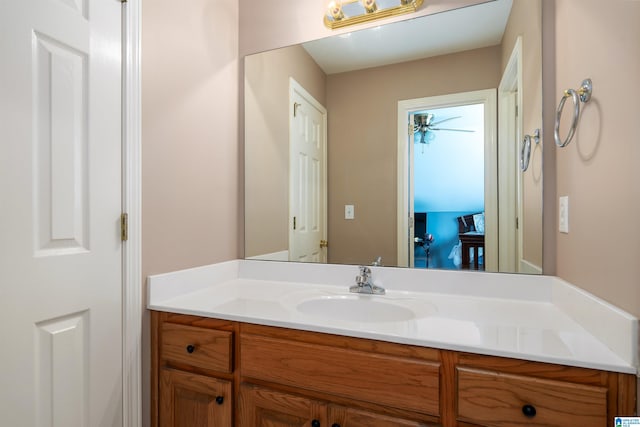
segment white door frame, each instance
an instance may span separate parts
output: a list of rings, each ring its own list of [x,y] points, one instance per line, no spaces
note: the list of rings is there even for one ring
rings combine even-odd
[[[496,88],[475,91],[398,101],[397,137],[397,266],[407,266],[409,258],[409,247],[413,245],[409,240],[408,231],[412,220],[409,216],[410,188],[409,176],[410,164],[413,154],[413,143],[409,143],[407,118],[411,113],[426,109],[432,109],[474,104],[484,104],[484,112],[485,148],[484,152],[485,224],[485,271],[497,271],[498,267],[497,168],[497,103]]]
[[[498,88],[498,118],[499,128],[498,165],[500,173],[498,177],[499,211],[500,218],[499,225],[499,272],[518,272],[523,255],[522,216],[522,174],[519,168],[518,158],[520,142],[523,138],[523,125],[522,114],[517,112],[523,112],[523,90],[522,37],[518,36]],[[515,106],[513,100],[514,91],[516,95]],[[515,140],[508,140],[513,136]]]
[[[140,54],[141,32],[141,0],[129,0],[123,3],[122,84],[122,151],[123,155],[122,164],[122,211],[128,214],[128,240],[123,242],[122,279],[123,293],[122,310],[123,332],[123,395],[123,427],[140,427],[142,423],[142,348],[142,317],[143,313],[141,265],[141,61]]]

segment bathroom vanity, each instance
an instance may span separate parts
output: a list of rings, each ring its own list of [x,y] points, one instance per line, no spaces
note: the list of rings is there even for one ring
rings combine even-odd
[[[351,266],[292,265],[254,261],[235,261],[149,278],[149,305],[152,322],[152,426],[161,426],[439,426],[602,426],[609,425],[614,416],[636,414],[637,336],[626,349],[622,334],[637,334],[637,320],[569,286],[554,282],[553,278],[482,274],[470,276],[459,272],[426,272],[373,268],[388,294],[371,296],[349,294],[348,287],[358,269]],[[598,335],[573,318],[586,308],[602,322],[620,328],[620,343],[612,333],[605,345]],[[563,310],[562,298],[570,298],[580,311]],[[510,281],[511,295],[497,282]],[[469,282],[475,287],[475,295],[464,289]],[[491,296],[498,291],[507,297]]]

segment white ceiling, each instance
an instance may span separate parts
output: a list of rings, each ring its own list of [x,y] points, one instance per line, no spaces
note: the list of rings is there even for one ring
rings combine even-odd
[[[485,3],[381,26],[325,38],[302,44],[326,74],[332,74],[430,57],[500,44],[507,23],[513,0],[495,0]],[[428,9],[428,0],[424,3]]]

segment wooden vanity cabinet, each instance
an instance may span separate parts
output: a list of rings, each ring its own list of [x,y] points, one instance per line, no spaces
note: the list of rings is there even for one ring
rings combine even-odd
[[[163,427],[234,427],[235,399],[235,338],[238,325],[233,322],[191,316],[157,312],[152,312],[151,318],[152,330],[152,367],[151,416],[152,426]]]
[[[409,420],[394,416],[385,415],[366,410],[332,404],[325,401],[310,398],[247,383],[243,383],[240,392],[238,416],[239,421],[238,426],[243,427],[268,426],[273,427],[306,427],[310,426],[351,427],[412,427],[435,426],[440,424],[422,422]]]
[[[239,427],[250,427],[262,425],[285,426],[376,427],[407,426],[438,426],[440,410],[440,371],[439,352],[431,349],[278,328],[242,324],[240,330],[240,361],[242,383],[239,410]],[[267,418],[270,423],[262,423]]]
[[[636,377],[632,375],[530,361],[472,354],[311,332],[166,313],[152,312],[152,427],[188,426],[193,427],[259,426],[280,427],[390,427],[394,426],[491,427],[528,426],[563,427],[569,425],[592,427],[608,425],[614,416],[632,416],[636,414]]]

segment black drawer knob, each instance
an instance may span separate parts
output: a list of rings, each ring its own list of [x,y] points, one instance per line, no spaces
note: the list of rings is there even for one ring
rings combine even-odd
[[[332,427],[341,427],[340,424],[336,423],[334,423],[333,422]]]
[[[188,346],[187,344],[186,350],[189,354],[193,353],[195,350],[195,346],[190,344]]]
[[[224,401],[224,397],[222,396],[217,396],[215,399],[215,400],[218,405],[222,405]]]
[[[527,404],[522,407],[522,412],[526,417],[531,418],[535,417],[536,413],[536,410],[534,406]]]
[[[321,425],[319,420],[315,419],[311,421],[311,427],[320,427]]]

